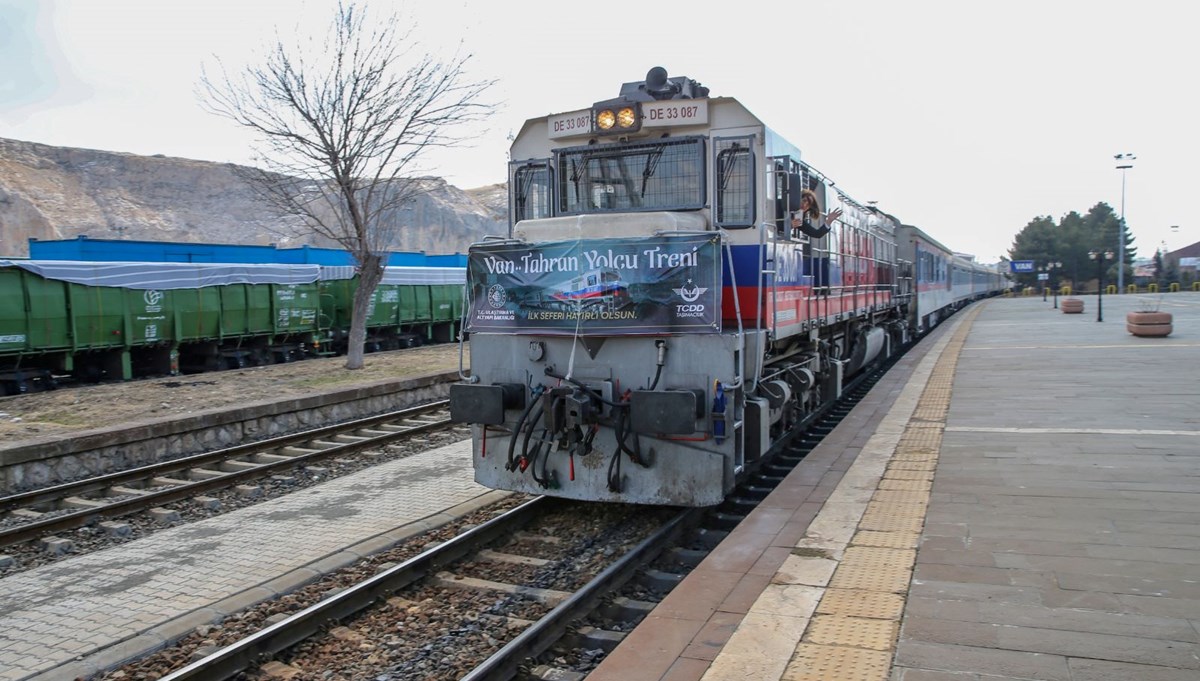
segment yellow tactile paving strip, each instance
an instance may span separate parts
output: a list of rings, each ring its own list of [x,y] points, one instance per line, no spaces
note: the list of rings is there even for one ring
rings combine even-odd
[[[978,305],[956,330],[934,366],[911,417],[851,539],[835,569],[794,654],[782,674],[782,681],[885,681],[889,678],[902,612],[915,561],[917,545],[931,494],[932,481],[946,419],[957,360],[973,320],[979,311]]]

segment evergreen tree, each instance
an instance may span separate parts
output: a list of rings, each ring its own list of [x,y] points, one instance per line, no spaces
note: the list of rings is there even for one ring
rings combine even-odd
[[[1095,263],[1088,255],[1091,251],[1112,251],[1115,255],[1118,251],[1118,235],[1123,233],[1125,240],[1125,262],[1127,278],[1131,280],[1130,266],[1136,256],[1136,249],[1132,247],[1132,238],[1113,209],[1104,202],[1098,202],[1084,215],[1072,210],[1057,223],[1049,216],[1035,216],[1015,237],[1009,255],[1012,260],[1032,260],[1037,268],[1054,261],[1062,262],[1062,268],[1051,276],[1056,282],[1065,279],[1070,280],[1076,289],[1081,288],[1080,283],[1094,280],[1098,274]],[[1018,275],[1017,280],[1030,286],[1036,284],[1036,273]],[[1106,280],[1115,280],[1116,262],[1104,275]]]

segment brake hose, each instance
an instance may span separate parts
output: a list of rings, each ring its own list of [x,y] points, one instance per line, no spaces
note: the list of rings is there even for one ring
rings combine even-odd
[[[538,405],[540,396],[545,389],[545,385],[539,384],[533,388],[532,396],[518,420],[512,432],[508,449],[508,460],[506,466],[506,470],[512,471],[515,465],[514,456],[516,441],[521,430],[527,418],[536,405]]]

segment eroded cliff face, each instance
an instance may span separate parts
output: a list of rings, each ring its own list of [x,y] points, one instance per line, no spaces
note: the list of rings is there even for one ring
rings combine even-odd
[[[70,239],[82,234],[97,238],[216,243],[333,246],[316,238],[300,236],[285,227],[268,204],[259,198],[234,165],[184,159],[57,147],[0,138],[0,256],[28,256],[28,238],[43,240]],[[504,184],[463,191],[438,178],[426,178],[429,190],[400,212],[397,241],[392,248],[398,251],[424,251],[431,254],[466,252],[468,245],[488,234],[507,233]]]

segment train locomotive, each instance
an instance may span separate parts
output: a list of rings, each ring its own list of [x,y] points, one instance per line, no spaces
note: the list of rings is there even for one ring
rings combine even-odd
[[[964,304],[1000,290],[1004,283],[996,271],[958,257],[920,230],[849,196],[802,158],[800,152],[733,98],[711,96],[699,82],[655,68],[643,80],[623,84],[617,97],[575,110],[528,120],[512,143],[509,167],[509,233],[471,245],[468,258],[464,328],[470,335],[470,367],[449,391],[452,419],[472,424],[474,479],[487,487],[585,500],[684,506],[716,505],[795,424],[839,396],[850,377],[888,356]],[[840,207],[832,223],[796,220],[803,194],[816,198],[822,215]]]

